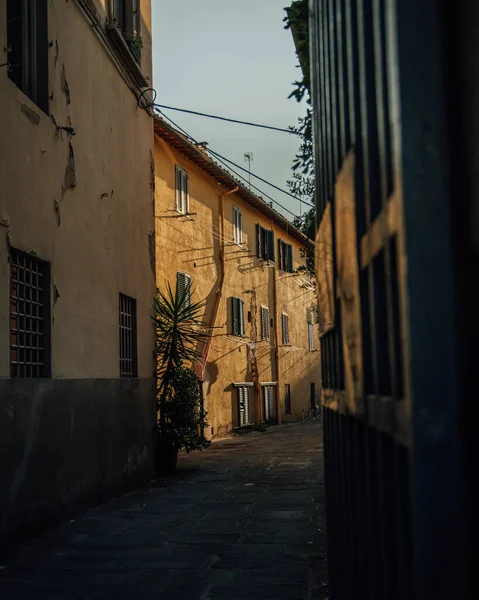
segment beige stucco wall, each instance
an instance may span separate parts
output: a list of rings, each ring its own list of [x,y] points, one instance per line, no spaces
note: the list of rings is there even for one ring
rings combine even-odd
[[[310,384],[314,382],[319,393],[320,377],[319,351],[308,352],[308,338],[307,317],[315,305],[314,293],[301,286],[303,278],[263,264],[256,256],[256,223],[275,230],[275,253],[278,237],[293,245],[294,269],[302,263],[298,242],[235,194],[224,197],[225,277],[210,350],[204,376],[205,403],[211,432],[214,436],[225,434],[237,425],[236,392],[232,383],[252,382],[251,365],[251,333],[252,323],[248,322],[248,311],[252,312],[252,322],[256,317],[257,333],[255,348],[260,382],[278,382],[280,412],[284,421],[284,384],[289,383],[291,387],[292,418],[298,419],[309,415],[310,399]],[[158,287],[164,289],[168,281],[174,288],[177,271],[183,271],[191,275],[195,300],[208,299],[205,318],[209,324],[220,282],[220,240],[221,236],[220,209],[220,196],[229,191],[163,140],[155,136],[156,192],[156,255]],[[175,210],[175,164],[185,169],[189,175],[190,216],[179,215]],[[243,297],[245,305],[245,338],[240,338],[230,335],[231,328],[230,301],[231,296]],[[274,322],[269,341],[260,341],[259,309],[261,305],[269,307],[270,315]],[[233,244],[233,205],[241,209],[243,218],[243,247]],[[290,334],[290,346],[281,346],[281,312],[289,314]],[[318,330],[315,326],[315,349],[319,348]],[[251,409],[255,410],[256,402],[252,388]],[[275,345],[276,332],[279,342],[276,361]],[[275,280],[277,301],[275,308]],[[251,309],[255,301],[256,313]]]
[[[137,106],[137,101],[77,0],[67,2],[48,2],[50,115],[46,115],[10,81],[4,67],[0,72],[0,377],[9,377],[9,278],[8,245],[36,255],[51,263],[52,284],[58,293],[56,301],[52,292],[52,377],[57,378],[119,378],[118,298],[120,292],[137,299],[139,377],[151,377],[153,369],[152,350],[154,341],[151,320],[151,309],[155,286],[149,238],[154,229],[151,170],[153,138],[151,117]],[[151,76],[151,36],[150,1],[142,0],[144,49],[142,68],[145,75]],[[63,189],[71,146],[74,152],[76,187]],[[6,1],[0,0],[0,63],[4,62]],[[65,132],[58,132],[55,124],[74,127],[76,135],[70,138]],[[62,88],[63,71],[70,91],[70,104]]]

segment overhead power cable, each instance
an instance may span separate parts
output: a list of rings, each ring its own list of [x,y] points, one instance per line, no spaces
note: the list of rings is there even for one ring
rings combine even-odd
[[[249,184],[249,180],[244,177],[233,169],[221,158],[215,153],[217,160],[225,166],[228,170],[239,178],[247,183],[253,188],[294,217],[299,217],[297,215],[267,194],[262,190],[253,184]],[[190,140],[195,144],[199,144],[195,139],[179,126],[170,118],[161,111],[157,111],[166,119]]]
[[[279,191],[287,195],[300,203],[305,204],[311,208],[313,205],[301,199],[287,191],[266,180],[241,166],[235,163],[229,159],[222,156],[209,148],[207,148],[208,152],[209,152],[217,157],[222,159],[238,168],[247,173],[266,184]]]
[[[301,134],[293,130],[289,129],[282,128],[235,119],[218,116],[191,110],[185,109],[159,104],[154,103],[153,106],[157,108],[176,111],[191,114],[208,118],[215,119],[238,124],[265,129],[287,133],[300,136]]]

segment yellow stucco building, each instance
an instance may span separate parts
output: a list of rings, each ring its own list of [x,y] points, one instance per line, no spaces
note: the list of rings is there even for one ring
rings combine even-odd
[[[140,92],[151,85],[151,0],[109,0],[32,1],[0,0],[0,471],[0,537],[21,529],[26,532],[59,514],[67,505],[93,501],[112,489],[152,473],[155,412],[152,307],[155,290],[153,188],[153,124],[151,115],[137,105]]]
[[[190,285],[196,301],[207,299],[204,319],[212,333],[211,342],[202,347],[203,359],[195,368],[203,383],[204,404],[208,414],[209,436],[216,437],[253,424],[307,418],[319,403],[320,367],[316,301],[312,286],[305,275],[295,272],[302,263],[301,250],[314,244],[281,215],[215,163],[202,147],[198,147],[159,117],[155,122],[155,198],[157,287],[164,290],[167,285]]]

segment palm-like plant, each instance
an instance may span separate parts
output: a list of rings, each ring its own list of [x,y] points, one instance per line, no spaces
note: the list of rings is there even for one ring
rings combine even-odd
[[[196,381],[198,392],[200,383],[190,368],[194,362],[202,359],[201,347],[208,339],[207,326],[202,317],[207,301],[191,302],[192,294],[188,285],[184,290],[174,292],[168,283],[166,293],[158,290],[155,300],[156,348],[157,370],[157,392],[159,416],[158,437],[177,448],[194,449],[195,444],[190,441],[198,435],[198,447],[204,447],[207,441],[197,432],[206,426],[204,411],[198,405],[199,393],[195,395],[192,377]],[[184,411],[189,411],[189,415],[179,415],[182,405]],[[190,433],[186,434],[184,423],[189,423]],[[191,403],[185,396],[191,397]],[[180,420],[183,425],[179,426]]]

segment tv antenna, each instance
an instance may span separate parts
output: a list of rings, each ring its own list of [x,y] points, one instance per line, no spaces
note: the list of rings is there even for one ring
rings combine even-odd
[[[251,189],[251,163],[253,160],[253,152],[246,152],[248,153],[244,153],[244,162],[248,162],[249,184],[249,189]]]

